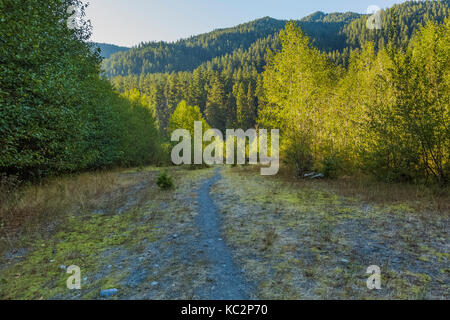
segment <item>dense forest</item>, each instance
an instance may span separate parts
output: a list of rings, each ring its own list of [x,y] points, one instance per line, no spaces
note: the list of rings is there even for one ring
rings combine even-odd
[[[131,99],[114,91],[110,82],[100,77],[101,56],[88,41],[91,28],[87,22],[81,23],[78,28],[71,30],[66,22],[69,17],[67,10],[71,5],[78,6],[83,13],[85,7],[78,0],[47,0],[45,6],[38,0],[23,2],[12,0],[0,1],[1,22],[0,30],[0,173],[16,174],[26,178],[38,178],[49,175],[120,165],[136,165],[157,161],[160,146],[159,135],[152,109],[137,99]]]
[[[278,32],[282,30],[288,21],[267,17],[231,28],[216,30],[212,32],[180,40],[174,43],[158,42],[142,43],[128,51],[115,53],[103,63],[105,74],[109,77],[185,71],[193,71],[199,66],[217,58],[254,49],[256,42],[264,41],[258,45],[261,51],[265,52],[267,48],[276,45]],[[350,50],[363,47],[367,42],[374,42],[376,48],[385,46],[388,40],[388,31],[386,27],[379,30],[370,30],[365,26],[368,16],[350,12],[326,14],[322,12],[317,12],[296,22],[305,34],[310,38],[313,45],[319,49],[328,53],[336,60],[341,62],[348,60]],[[400,43],[405,46],[420,24],[428,20],[432,20],[441,23],[448,14],[448,0],[442,1],[409,1],[400,5],[396,5],[388,10],[381,13],[381,21],[383,26],[396,24]]]
[[[124,73],[130,75],[112,77],[111,81],[119,91],[143,96],[155,110],[161,131],[168,136],[170,117],[182,100],[190,106],[197,106],[210,126],[223,130],[227,128],[275,127],[284,129],[283,158],[299,175],[311,170],[321,170],[332,176],[361,170],[388,181],[430,181],[432,177],[441,184],[448,180],[448,86],[448,58],[449,52],[448,29],[449,1],[405,2],[382,12],[382,30],[368,30],[365,25],[368,17],[349,13],[328,15],[318,12],[300,21],[289,23],[287,28],[275,34],[265,34],[285,27],[285,22],[267,18],[234,28],[219,31],[171,44],[144,44],[127,52],[114,55],[106,63],[106,74]],[[221,47],[234,51],[212,58],[193,69],[201,60],[208,59],[211,52],[219,53]],[[232,46],[226,46],[227,38],[237,35],[243,38]],[[192,50],[206,50],[207,54],[193,55],[182,50],[183,46]],[[118,60],[120,65],[130,65],[126,69],[113,67]],[[150,61],[159,65],[141,68]],[[153,73],[149,70],[177,71],[162,73]],[[256,34],[265,35],[244,48],[253,41]],[[429,54],[418,59],[420,50]],[[188,54],[195,62],[183,57]],[[176,54],[166,52],[176,48]],[[287,110],[295,114],[282,115]],[[153,59],[146,60],[150,51]],[[172,59],[183,64],[171,63]]]
[[[328,177],[363,172],[384,180],[414,182],[435,181],[444,185],[449,179],[449,35],[449,1],[408,1],[381,12],[382,30],[369,30],[366,26],[368,16],[354,13],[316,13],[297,21],[283,21],[267,17],[232,28],[223,29],[171,43],[159,42],[142,43],[131,49],[89,42],[91,27],[87,21],[72,30],[66,25],[69,5],[77,5],[83,13],[85,8],[79,0],[48,0],[45,7],[35,0],[24,5],[11,0],[0,1],[2,20],[0,27],[0,114],[0,171],[27,177],[36,177],[99,168],[161,162],[165,155],[162,147],[173,129],[190,119],[202,119],[212,128],[282,128],[282,156],[284,163],[299,175],[315,170],[324,172]]]
[[[287,21],[266,17],[231,28],[215,30],[215,31],[186,39],[180,40],[174,43],[158,42],[142,43],[128,51],[115,54],[104,62],[105,73],[110,77],[152,73],[186,71],[192,71],[204,63],[218,57],[232,54],[237,51],[246,51],[258,41],[268,38],[273,39],[278,32],[283,29]],[[298,22],[307,35],[313,38],[315,45],[327,51],[342,50],[345,46],[345,38],[340,31],[350,22],[359,17],[358,14],[347,13],[345,14],[334,14],[328,19],[323,18],[312,21],[308,20]]]

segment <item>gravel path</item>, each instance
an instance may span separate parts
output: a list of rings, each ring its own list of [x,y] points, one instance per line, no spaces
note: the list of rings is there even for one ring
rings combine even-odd
[[[238,269],[234,263],[229,249],[222,238],[221,231],[221,223],[220,218],[217,213],[217,209],[213,201],[210,196],[210,189],[212,185],[219,181],[222,177],[218,169],[215,176],[204,183],[198,191],[199,214],[196,218],[196,223],[201,233],[198,246],[203,247],[211,266],[211,271],[210,278],[214,280],[206,287],[202,288],[198,294],[202,299],[215,300],[245,300],[249,299],[250,286],[245,280],[242,273]]]

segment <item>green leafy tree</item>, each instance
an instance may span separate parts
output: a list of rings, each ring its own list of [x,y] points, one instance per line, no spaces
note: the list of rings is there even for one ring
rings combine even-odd
[[[209,126],[203,117],[198,106],[191,106],[187,105],[186,101],[181,101],[170,118],[169,123],[169,129],[170,133],[177,129],[184,129],[189,131],[193,137],[194,133],[194,121],[201,121],[203,125],[203,130],[209,129]]]
[[[24,2],[5,0],[0,2],[1,21],[0,28],[0,171],[28,178],[39,178],[44,176],[118,165],[130,165],[154,162],[159,154],[159,134],[156,128],[152,109],[140,97],[136,100],[132,92],[126,99],[114,91],[110,83],[100,77],[100,55],[88,41],[90,34],[90,24],[82,21],[73,29],[68,27],[67,20],[72,15],[67,12],[70,6],[77,6],[83,18],[85,6],[76,0],[49,0],[44,2],[35,0]]]
[[[295,24],[291,21],[279,35],[282,43],[282,50],[273,55],[264,74],[264,87],[267,99],[271,109],[271,122],[275,121],[282,130],[281,150],[287,163],[295,167],[300,175],[307,171],[312,169],[313,159],[319,161],[321,149],[328,143],[324,116],[328,111],[324,102],[333,83],[333,72],[326,56],[311,46],[309,40]],[[259,121],[264,122],[265,118]]]

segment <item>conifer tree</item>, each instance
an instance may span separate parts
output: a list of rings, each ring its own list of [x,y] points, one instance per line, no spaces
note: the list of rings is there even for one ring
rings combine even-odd
[[[226,116],[225,112],[226,100],[224,86],[221,80],[218,75],[215,75],[213,82],[208,94],[205,113],[207,121],[212,127],[223,131],[225,130],[226,122]]]

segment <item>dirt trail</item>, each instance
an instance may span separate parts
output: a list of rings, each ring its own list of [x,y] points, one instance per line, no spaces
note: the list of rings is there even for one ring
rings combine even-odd
[[[199,246],[204,248],[206,254],[211,265],[210,278],[215,280],[212,284],[205,288],[200,289],[204,292],[198,293],[203,299],[224,300],[241,300],[249,299],[249,286],[245,281],[243,276],[234,263],[229,249],[223,239],[221,233],[221,222],[217,212],[217,208],[210,196],[210,191],[211,187],[222,178],[218,169],[215,175],[203,184],[198,192],[199,213],[195,222],[200,231]]]
[[[448,233],[450,222],[447,216],[416,213],[405,204],[378,205],[362,203],[359,199],[345,198],[325,189],[264,178],[246,169],[221,167],[217,169],[191,170],[171,168],[170,173],[178,184],[174,190],[162,191],[155,185],[159,170],[152,168],[142,172],[117,172],[115,178],[116,188],[109,188],[84,211],[75,211],[56,225],[53,232],[35,236],[0,256],[0,299],[143,299],[150,300],[325,299],[447,299],[450,286],[448,262],[450,258]],[[366,284],[368,266],[376,264],[382,268],[382,290],[368,291]],[[67,267],[71,265],[80,266],[82,290],[67,290]],[[100,296],[102,290],[116,289],[117,294],[110,297]]]

